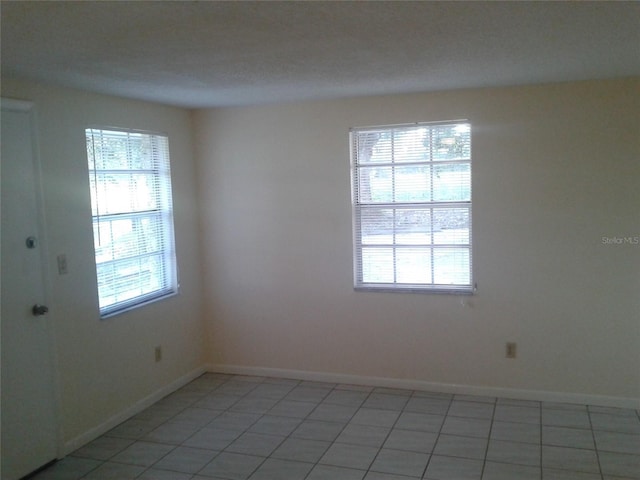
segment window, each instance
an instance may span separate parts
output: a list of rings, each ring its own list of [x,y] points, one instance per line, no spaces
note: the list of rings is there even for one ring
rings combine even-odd
[[[351,149],[354,232],[354,269],[356,289],[369,289],[466,293],[472,293],[471,188],[471,125],[466,122],[458,121],[440,124],[419,124],[351,129]]]
[[[177,289],[176,264],[174,246],[171,185],[168,138],[162,135],[132,131],[89,128],[86,132],[95,253],[100,311],[102,318],[141,304],[175,293]]]

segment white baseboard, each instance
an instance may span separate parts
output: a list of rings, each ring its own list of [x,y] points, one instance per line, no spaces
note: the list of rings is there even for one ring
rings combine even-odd
[[[546,401],[621,408],[640,409],[640,399],[636,398],[597,395],[520,389],[453,384],[429,382],[420,380],[380,377],[286,369],[219,364],[210,364],[206,366],[208,372],[286,378],[290,379],[336,383],[416,390],[458,394],[496,397],[525,400]]]
[[[203,366],[195,369],[156,391],[132,405],[128,408],[111,417],[101,424],[78,436],[64,443],[63,448],[63,456],[67,455],[102,435],[113,428],[149,407],[161,399],[177,390],[187,384],[207,371],[207,369]]]

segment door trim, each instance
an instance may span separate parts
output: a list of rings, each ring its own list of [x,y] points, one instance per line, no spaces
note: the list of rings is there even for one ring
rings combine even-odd
[[[40,237],[39,250],[42,269],[43,282],[44,304],[52,307],[47,315],[47,324],[46,333],[48,340],[50,354],[48,359],[51,367],[51,376],[53,411],[53,422],[56,434],[55,448],[56,460],[64,457],[63,446],[63,431],[61,421],[61,406],[60,375],[55,334],[56,310],[52,298],[52,280],[49,262],[48,239],[49,239],[44,206],[44,188],[41,157],[39,147],[37,109],[34,101],[0,97],[0,110],[27,113],[30,127],[30,137],[33,160],[34,178],[34,188],[36,207],[36,222]]]

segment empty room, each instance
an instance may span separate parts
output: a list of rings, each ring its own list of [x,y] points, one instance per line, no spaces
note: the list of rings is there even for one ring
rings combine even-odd
[[[1,478],[44,480],[640,480],[640,2],[331,1],[2,1],[1,10]]]

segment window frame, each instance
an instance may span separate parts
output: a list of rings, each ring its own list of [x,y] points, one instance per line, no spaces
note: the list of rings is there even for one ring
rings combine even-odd
[[[472,126],[470,121],[465,119],[443,121],[356,127],[349,129],[351,172],[354,291],[408,292],[465,295],[474,295],[476,290],[473,265],[473,222],[472,214],[473,208],[472,185]],[[468,262],[464,263],[468,269],[468,283],[439,284],[434,282],[435,272],[433,263],[430,264],[432,280],[428,283],[397,282],[397,252],[408,245],[396,243],[395,211],[410,208],[430,210],[430,215],[433,215],[433,209],[464,208],[468,213],[468,242],[442,246],[435,243],[431,235],[431,244],[425,243],[408,246],[429,250],[432,262],[434,251],[441,247],[468,251]],[[382,166],[390,167],[394,192],[396,179],[395,166],[417,165],[432,166],[440,164],[468,164],[468,200],[433,201],[434,191],[432,182],[429,191],[432,199],[428,201],[411,201],[365,202],[361,200],[360,185],[361,169]],[[364,163],[360,161],[358,135],[365,133],[385,132],[392,135],[397,131],[448,126],[462,126],[468,127],[468,158],[449,161],[433,161],[433,153],[429,153],[429,161],[407,162],[396,163],[392,147],[391,160],[385,163]],[[363,223],[362,219],[363,211],[386,208],[393,209],[393,242],[385,246],[393,251],[393,281],[365,282],[364,271],[363,246],[371,246],[363,243]]]
[[[94,253],[100,318],[105,319],[175,295],[179,292],[178,270],[175,245],[175,231],[173,215],[173,198],[169,139],[166,133],[98,125],[91,125],[85,128],[85,134],[92,214],[92,226],[94,241]],[[159,279],[159,287],[145,292],[142,282],[132,284],[141,290],[139,294],[104,304],[106,296],[100,290],[114,286],[118,278],[122,279],[127,275],[115,275],[110,282],[101,282],[100,275],[101,266],[110,265],[114,266],[139,259],[141,263],[136,273],[140,277],[149,271],[143,271],[142,260],[153,258],[158,262],[160,271],[154,275],[150,273],[150,278]],[[107,188],[105,179],[99,184],[97,178],[101,175],[144,177],[147,182],[146,186],[151,186],[148,196],[139,198],[144,198],[151,202],[156,202],[155,206],[144,209],[132,209],[114,213],[109,211],[108,193],[98,194],[100,186]],[[95,168],[100,160],[104,166],[104,158],[97,156],[94,142],[96,137],[107,136],[117,137],[121,135],[126,138],[126,162],[132,167],[133,137],[145,138],[151,143],[151,152],[147,160],[152,164],[151,168]],[[125,245],[132,247],[140,247],[141,238],[149,238],[148,232],[141,232],[144,224],[154,232],[154,238],[159,245],[159,249],[133,255],[116,257],[115,246],[111,247],[112,260],[99,261],[99,247],[102,236],[100,231],[105,221],[112,230],[114,222],[131,220],[131,235],[138,237]],[[127,291],[123,289],[112,296],[122,295]],[[129,294],[135,289],[131,287]]]

